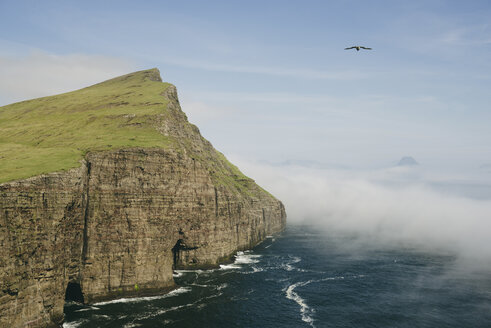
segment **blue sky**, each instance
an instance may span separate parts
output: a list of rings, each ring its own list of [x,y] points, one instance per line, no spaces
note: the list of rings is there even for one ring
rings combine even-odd
[[[434,167],[451,166],[474,169],[485,163],[491,163],[491,8],[489,1],[248,1],[98,1],[4,1],[0,1],[0,105],[35,97],[69,91],[136,70],[158,67],[164,80],[177,85],[182,105],[189,118],[216,147],[227,155],[274,162],[302,159],[358,167],[379,167],[390,165],[404,155],[411,155],[423,164]],[[345,47],[357,44],[371,46],[373,51],[344,51]]]

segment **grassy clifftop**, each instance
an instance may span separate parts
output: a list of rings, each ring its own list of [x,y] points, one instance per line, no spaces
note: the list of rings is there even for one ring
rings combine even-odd
[[[154,127],[155,115],[164,115],[169,99],[161,95],[172,85],[162,83],[158,69],[151,69],[130,74],[113,79],[79,90],[59,95],[35,99],[0,107],[0,183],[50,172],[64,170],[79,166],[85,152],[130,147],[167,147],[172,140],[158,132]]]
[[[111,150],[126,148],[156,148],[173,149],[199,161],[207,167],[214,182],[241,193],[252,195],[258,195],[264,192],[253,180],[245,176],[206,140],[201,135],[197,127],[189,123],[186,116],[180,107],[175,87],[171,84],[162,82],[158,69],[151,69],[125,75],[79,90],[63,94],[15,103],[0,108],[0,183],[36,176],[41,174],[66,170],[81,166],[81,161],[88,152]]]

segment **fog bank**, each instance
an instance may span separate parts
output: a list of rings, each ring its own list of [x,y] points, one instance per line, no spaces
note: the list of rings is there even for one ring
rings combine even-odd
[[[371,171],[336,169],[322,169],[297,166],[278,166],[254,163],[235,158],[234,160],[247,176],[251,176],[262,186],[284,202],[290,224],[301,223],[312,224],[320,229],[354,234],[375,245],[394,247],[421,247],[426,250],[444,252],[457,255],[460,259],[475,259],[482,263],[491,263],[491,186],[475,180],[481,177],[474,177],[474,181],[468,180],[457,180],[452,176],[446,176],[441,173],[426,172],[420,167],[396,167]]]

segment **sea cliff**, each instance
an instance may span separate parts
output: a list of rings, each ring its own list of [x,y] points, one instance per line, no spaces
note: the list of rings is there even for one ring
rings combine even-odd
[[[5,156],[0,156],[0,168],[6,168],[0,189],[0,327],[57,327],[62,323],[65,298],[90,303],[114,298],[163,293],[174,288],[173,268],[212,268],[232,259],[236,251],[253,247],[267,236],[282,231],[287,223],[283,204],[232,165],[201,136],[197,127],[189,123],[179,104],[175,87],[161,82],[159,70],[153,69],[123,76],[89,88],[58,96],[66,106],[54,106],[52,96],[0,108],[0,115],[19,118],[44,108],[43,103],[59,110],[44,111],[46,115],[54,115],[50,122],[68,113],[77,115],[91,132],[99,119],[101,132],[92,136],[96,145],[74,134],[53,140],[56,130],[45,137],[46,149],[56,149],[55,144],[66,145],[70,155],[55,154],[66,161],[52,161],[36,155],[44,165],[39,175],[33,162],[28,159],[24,171],[13,150],[26,144],[32,150],[37,150],[36,145],[6,140]],[[135,105],[128,100],[120,100],[131,91],[140,97]],[[93,107],[90,96],[97,90],[98,101]],[[153,102],[142,101],[147,91]],[[104,134],[105,126],[115,132]],[[44,128],[35,126],[42,134]]]

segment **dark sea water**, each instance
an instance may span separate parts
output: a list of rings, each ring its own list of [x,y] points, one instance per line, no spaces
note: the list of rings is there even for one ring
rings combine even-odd
[[[313,227],[302,225],[290,225],[283,234],[267,240],[253,250],[237,254],[236,263],[211,271],[180,271],[175,274],[175,279],[180,288],[166,295],[145,298],[125,299],[85,306],[74,303],[67,304],[65,308],[66,320],[64,327],[288,327],[491,327],[491,273],[484,270],[477,272],[460,265],[455,256],[425,252],[421,250],[381,247],[358,242],[355,237],[322,232]]]

